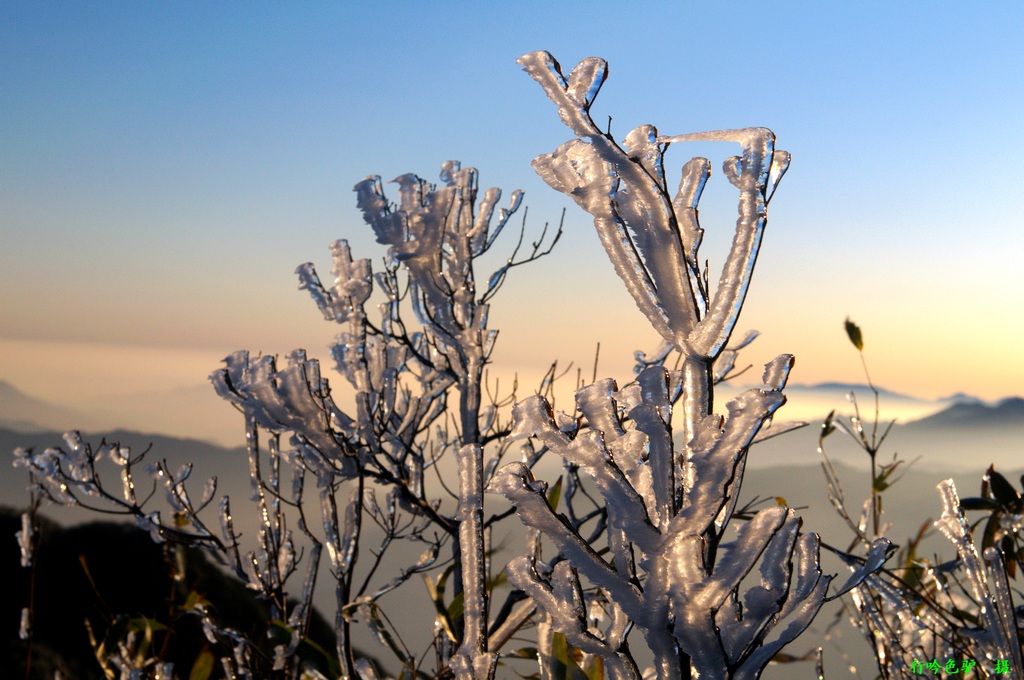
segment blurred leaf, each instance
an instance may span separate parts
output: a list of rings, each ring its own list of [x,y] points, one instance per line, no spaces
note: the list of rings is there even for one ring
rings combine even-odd
[[[464,609],[464,591],[454,597],[452,601],[448,606],[447,611],[451,620],[456,620],[462,617]]]
[[[587,675],[579,666],[571,655],[572,648],[568,644],[564,634],[555,631],[552,635],[551,655],[552,659],[551,680],[590,680]]]
[[[988,475],[991,490],[995,498],[1003,508],[1015,512],[1020,503],[1020,497],[1016,491],[1004,476],[992,469]]]
[[[204,646],[196,658],[189,673],[188,680],[207,680],[211,676],[217,660],[208,646]]]
[[[995,545],[995,537],[999,529],[999,521],[1004,514],[999,510],[994,510],[990,516],[986,524],[985,529],[983,534],[981,550],[982,552],[987,548]]]
[[[999,504],[992,500],[993,499],[974,497],[960,499],[961,507],[965,510],[993,510],[998,508]]]
[[[115,619],[108,630],[104,640],[98,648],[94,646],[97,657],[104,666],[107,655],[107,650],[116,650],[118,642],[123,640],[128,628],[129,618],[123,614],[119,614]]]
[[[848,336],[853,345],[860,351],[862,351],[864,346],[861,329],[853,322],[848,317],[845,322],[845,329]]]
[[[789,663],[811,661],[816,660],[816,649],[811,649],[802,656],[797,656],[781,652],[775,654],[771,659],[772,663]]]
[[[315,670],[328,677],[339,677],[341,673],[340,665],[336,659],[320,645],[309,638],[303,636],[300,640],[295,652],[296,656],[302,661],[309,670]],[[287,645],[292,639],[295,629],[280,620],[273,620],[272,625],[272,639],[276,639],[277,643]]]
[[[449,609],[444,605],[444,591],[447,572],[439,576],[436,585],[429,575],[424,575],[424,581],[428,590],[428,594],[435,607],[436,617],[437,622],[441,625],[452,642],[458,642],[454,630],[454,625],[449,613]]]
[[[789,505],[787,501],[783,496],[777,496],[773,498],[778,506],[787,507]]]
[[[547,502],[552,511],[556,510],[560,497],[563,479],[561,474],[554,485],[552,486],[547,495]]]
[[[835,409],[832,409],[825,419],[822,425],[819,437],[819,442],[830,435],[836,428],[834,424]]]
[[[387,628],[379,613],[380,608],[375,602],[371,602],[367,607],[370,617],[368,622],[371,631],[380,643],[389,648],[396,657],[404,662],[407,660],[406,654]]]
[[[193,589],[188,595],[185,602],[182,606],[182,609],[186,611],[190,611],[195,608],[196,605],[205,604],[209,604],[205,597]]]
[[[507,574],[503,568],[499,573],[487,581],[486,588],[489,593],[508,582]]]
[[[603,664],[603,659],[599,656],[596,655],[591,657],[590,661],[584,670],[588,680],[603,680],[605,676]]]
[[[1014,556],[1014,542],[1011,535],[1004,535],[1001,544],[1001,549],[1004,556]],[[1012,559],[1004,559],[1004,567],[1008,576],[1015,579],[1016,575],[1016,562]]]
[[[538,651],[536,647],[525,647],[514,650],[510,653],[511,656],[515,656],[521,658],[536,659],[538,656]]]
[[[128,625],[128,630],[135,632],[145,632],[146,630],[157,631],[167,630],[167,626],[154,619],[152,619],[145,617],[137,617],[129,620]]]
[[[300,642],[296,652],[307,668],[314,669],[328,677],[341,677],[341,667],[337,660],[322,647],[311,639],[304,637]]]
[[[971,612],[954,606],[952,609],[953,614],[962,621],[974,626],[980,625],[980,620],[977,615]]]

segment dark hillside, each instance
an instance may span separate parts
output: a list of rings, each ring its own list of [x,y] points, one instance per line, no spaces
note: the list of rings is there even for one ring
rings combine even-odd
[[[58,669],[65,678],[88,680],[103,678],[90,646],[85,624],[88,620],[99,640],[119,613],[133,618],[146,617],[172,626],[163,659],[174,662],[177,675],[186,678],[197,655],[209,646],[197,616],[183,615],[172,621],[171,598],[180,606],[193,590],[209,600],[218,620],[256,640],[264,639],[269,620],[267,608],[239,580],[221,570],[198,549],[185,550],[185,576],[179,583],[172,582],[171,575],[175,558],[173,547],[155,544],[147,533],[130,525],[97,522],[64,529],[49,521],[43,523],[35,576],[34,643],[31,678],[51,680]],[[11,537],[0,544],[0,576],[8,589],[0,605],[0,667],[12,672],[3,677],[24,677],[25,643],[18,639],[20,612],[30,599],[30,570],[21,567],[19,549],[12,537],[21,526],[20,514],[7,508],[0,510],[0,536]],[[332,628],[317,614],[312,637],[325,649],[334,649]],[[155,644],[164,645],[163,633],[154,635]],[[212,677],[224,677],[218,663]],[[231,650],[214,648],[217,657]]]

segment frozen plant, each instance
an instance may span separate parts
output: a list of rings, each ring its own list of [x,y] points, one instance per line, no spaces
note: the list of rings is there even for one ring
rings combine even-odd
[[[790,507],[764,508],[730,534],[749,446],[785,399],[781,394],[794,358],[784,354],[766,365],[763,388],[748,390],[726,404],[726,415],[714,412],[713,390],[716,361],[727,347],[745,298],[767,220],[767,205],[789,162],[789,153],[775,149],[775,135],[766,128],[752,128],[660,137],[655,127],[645,124],[628,133],[622,146],[595,125],[589,111],[607,75],[607,63],[597,58],[584,59],[566,77],[551,54],[537,51],[519,58],[524,70],[540,84],[576,138],[534,160],[534,168],[549,185],[571,197],[590,214],[612,263],[639,307],[664,340],[680,357],[682,369],[669,371],[658,361],[643,369],[637,382],[621,390],[609,379],[577,391],[578,420],[554,412],[542,396],[515,405],[513,437],[529,437],[590,474],[607,507],[606,537],[584,537],[568,518],[555,513],[545,498],[545,486],[521,463],[505,466],[489,487],[512,501],[523,523],[547,536],[560,552],[552,562],[541,561],[538,548],[509,564],[509,580],[532,596],[552,624],[574,646],[601,659],[610,678],[640,677],[626,639],[636,625],[653,653],[657,678],[757,678],[774,655],[807,627],[826,599],[831,578],[820,573],[818,536],[799,532],[801,520]],[[711,170],[708,160],[696,157],[685,164],[675,196],[668,191],[663,154],[670,144],[697,140],[739,143],[743,152],[725,161],[724,174],[740,194],[734,241],[713,295],[699,265],[698,250],[703,232],[696,207]],[[891,544],[883,538],[870,547],[868,557],[840,593],[881,567]],[[595,588],[610,614],[601,628],[589,617],[581,576]],[[760,577],[754,585],[743,582],[756,566]],[[681,446],[674,445],[673,426],[679,427]]]
[[[327,320],[341,327],[331,354],[353,393],[354,408],[340,407],[318,361],[297,349],[282,360],[236,351],[210,377],[218,393],[244,415],[251,496],[258,516],[258,531],[243,545],[231,498],[217,496],[215,479],[193,492],[190,466],[152,465],[117,444],[94,448],[71,432],[64,448],[17,452],[15,464],[30,470],[38,496],[52,502],[129,515],[156,540],[197,544],[213,550],[268,605],[272,629],[253,636],[222,624],[201,601],[190,608],[217,652],[225,677],[377,679],[381,670],[353,645],[352,627],[362,622],[398,661],[394,677],[492,680],[503,648],[526,625],[535,625],[536,646],[518,652],[536,658],[544,680],[571,676],[581,663],[593,677],[640,678],[628,637],[638,629],[654,655],[659,678],[756,678],[776,653],[805,629],[826,600],[831,579],[819,570],[817,536],[800,534],[800,519],[789,507],[736,508],[749,445],[791,426],[764,427],[779,407],[793,358],[784,354],[766,365],[761,388],[748,390],[715,412],[714,384],[732,372],[737,352],[754,337],[729,345],[747,291],[766,222],[766,206],[790,159],[764,127],[660,138],[651,125],[633,130],[622,147],[595,126],[588,111],[607,73],[604,61],[588,58],[566,78],[547,52],[522,57],[526,70],[540,82],[577,138],[534,162],[543,179],[589,211],[617,273],[664,343],[652,356],[640,355],[637,381],[619,387],[611,378],[577,390],[577,414],[563,414],[542,394],[514,403],[491,392],[484,370],[495,347],[496,331],[488,325],[489,305],[511,269],[545,255],[559,235],[524,246],[522,232],[512,255],[480,286],[475,269],[522,202],[518,191],[504,209],[497,188],[479,192],[476,171],[448,161],[437,187],[413,175],[399,176],[397,203],[387,200],[378,177],[357,184],[358,205],[388,255],[376,274],[367,259],[354,259],[345,240],[333,243],[333,285],[324,285],[311,263],[298,267],[299,281]],[[726,163],[725,176],[739,190],[739,216],[732,248],[715,289],[699,265],[698,201],[711,170],[705,158],[686,162],[676,195],[668,191],[662,157],[669,144],[699,140],[739,143],[743,152]],[[506,495],[528,528],[529,555],[510,561],[506,574],[517,590],[494,603],[490,532],[513,510],[484,515],[484,488]],[[422,577],[436,611],[430,648],[412,651],[385,611],[385,596]],[[314,589],[321,580],[332,586],[336,640],[331,654],[310,641]],[[125,639],[103,659],[128,673],[175,672]],[[549,488],[534,478],[533,467],[548,451],[562,457],[565,481]],[[875,541],[844,589],[851,588],[882,565],[890,543]],[[413,564],[390,558],[400,542],[417,547]],[[459,489],[449,490],[441,467],[454,457]],[[158,488],[171,512],[151,508]],[[519,461],[500,469],[517,440]],[[544,560],[544,536],[559,552]],[[30,556],[31,532],[25,529],[21,543]],[[678,354],[679,368],[665,368],[670,353]]]
[[[512,269],[549,253],[561,231],[525,246],[522,231],[513,252],[479,289],[475,278],[476,261],[487,253],[521,204],[522,192],[514,192],[507,207],[499,207],[499,189],[478,190],[477,171],[450,160],[442,166],[440,188],[410,174],[398,177],[398,204],[386,200],[378,177],[368,178],[356,186],[358,204],[380,243],[389,247],[383,268],[374,275],[369,260],[354,260],[345,240],[333,243],[334,285],[324,286],[311,263],[297,268],[301,288],[308,291],[326,319],[342,327],[332,351],[337,369],[354,390],[354,412],[339,408],[318,362],[296,349],[281,366],[276,357],[235,352],[210,377],[217,392],[244,414],[251,495],[259,517],[255,546],[242,546],[231,499],[225,496],[216,501],[216,480],[207,481],[201,495],[190,492],[191,465],[173,471],[165,462],[147,467],[126,448],[104,444],[96,451],[76,433],[66,435],[66,448],[16,452],[16,465],[30,470],[38,494],[47,501],[130,516],[156,540],[200,544],[215,550],[269,606],[276,640],[272,656],[259,652],[261,642],[219,625],[209,608],[194,608],[211,643],[222,645],[225,674],[234,677],[296,677],[310,669],[308,635],[323,553],[334,589],[337,674],[345,678],[374,678],[374,666],[353,649],[351,625],[362,620],[398,659],[403,677],[424,674],[425,653],[410,651],[382,609],[381,598],[414,578],[426,577],[439,612],[433,649],[437,676],[492,677],[500,643],[489,640],[487,534],[494,525],[508,515],[483,517],[483,486],[507,450],[509,398],[501,401],[485,382],[485,372],[498,332],[488,326],[489,304]],[[401,567],[388,559],[399,542],[417,544],[421,557]],[[147,489],[150,474],[173,512],[173,520],[148,506],[154,492]],[[456,460],[459,485],[450,492],[439,469],[446,458]],[[113,464],[120,488],[105,487],[101,467]],[[380,544],[367,550],[369,521],[379,528]],[[212,505],[220,510],[212,528],[202,512]],[[375,287],[381,295],[375,323],[370,299]],[[23,529],[20,540],[26,560],[32,532]],[[409,307],[420,330],[410,330]],[[159,659],[140,659],[138,663],[152,667]],[[493,455],[485,470],[484,447]]]
[[[1009,583],[1018,565],[1024,566],[1020,532],[1024,500],[1001,474],[990,467],[983,480],[981,497],[960,500],[951,478],[937,484],[943,512],[935,523],[926,521],[897,556],[898,567],[873,572],[849,594],[848,612],[851,623],[862,632],[874,654],[879,676],[884,680],[909,680],[925,673],[978,673],[985,677],[1024,678],[1016,611]],[[854,393],[849,395],[855,414],[847,419],[830,412],[823,423],[818,443],[831,504],[854,534],[847,551],[832,550],[855,570],[862,561],[849,553],[855,546],[867,546],[888,530],[884,517],[883,495],[900,478],[894,474],[905,462],[894,455],[892,462],[878,466],[876,459],[895,421],[880,429],[879,392],[871,380],[864,354],[864,336],[859,326],[847,318],[844,329],[860,355],[867,382],[874,395],[874,416],[866,423]],[[851,517],[843,487],[825,449],[825,439],[837,430],[847,434],[871,459],[871,489],[858,518]],[[957,558],[939,563],[918,554],[918,546],[932,524],[956,547]],[[989,511],[980,552],[964,515],[965,509]]]

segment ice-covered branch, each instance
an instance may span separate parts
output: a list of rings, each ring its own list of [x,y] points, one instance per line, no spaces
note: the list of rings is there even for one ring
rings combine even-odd
[[[274,357],[266,356],[251,360],[247,351],[239,351],[225,358],[226,368],[214,372],[210,378],[218,394],[232,403],[261,427],[275,434],[291,432],[291,443],[311,468],[343,478],[356,477],[359,469],[357,454],[356,422],[337,407],[331,398],[325,382],[320,379],[319,365],[316,360],[307,360],[304,351],[298,350],[288,355],[287,367],[278,371]],[[320,476],[321,483],[328,483],[329,477]]]
[[[726,350],[745,300],[767,221],[767,204],[789,164],[789,153],[775,149],[775,134],[760,127],[661,137],[652,125],[642,125],[627,134],[621,145],[595,124],[589,112],[609,70],[601,58],[585,58],[566,77],[548,52],[534,52],[518,59],[526,72],[541,85],[576,138],[535,159],[534,168],[549,186],[569,196],[590,215],[617,274],[665,344],[650,358],[638,354],[637,382],[618,391],[613,381],[601,381],[576,392],[584,428],[560,427],[548,403],[536,396],[515,407],[513,437],[532,437],[570,464],[587,470],[607,506],[608,546],[616,558],[610,565],[560,516],[554,514],[528,470],[509,465],[497,474],[491,488],[507,496],[526,525],[544,531],[586,579],[598,587],[645,632],[659,678],[690,677],[692,668],[703,678],[756,678],[775,652],[805,629],[825,601],[830,579],[820,574],[817,537],[800,536],[800,520],[791,509],[779,507],[759,511],[726,543],[727,531],[738,500],[748,448],[785,400],[782,393],[794,358],[782,354],[764,368],[763,387],[746,390],[716,412],[713,387],[733,370],[737,350],[750,342],[755,333]],[[735,235],[713,295],[697,254],[704,232],[698,220],[698,202],[711,173],[708,160],[696,157],[685,163],[675,196],[669,196],[663,155],[670,144],[692,141],[718,141],[739,144],[742,153],[725,161],[724,175],[739,193]],[[518,574],[556,626],[564,626],[567,637],[593,647],[574,614],[574,601],[539,574],[550,571],[537,567]],[[671,346],[682,355],[682,369],[668,373],[663,367]],[[873,554],[855,577],[861,579],[881,566]],[[761,583],[739,592],[756,566]],[[673,406],[680,406],[677,421],[679,445],[673,434]]]
[[[725,533],[739,489],[746,450],[764,422],[785,401],[781,393],[793,358],[785,355],[766,365],[763,388],[745,391],[727,404],[728,417],[707,416],[690,448],[696,453],[681,470],[671,435],[670,386],[680,379],[657,366],[646,368],[635,384],[620,390],[608,379],[577,391],[578,410],[585,415],[587,430],[577,431],[573,421],[564,420],[561,428],[543,396],[532,397],[515,406],[513,437],[531,437],[567,461],[587,471],[607,505],[609,541],[618,541],[614,556],[636,552],[637,578],[619,562],[609,563],[547,502],[546,489],[522,463],[510,464],[498,472],[488,489],[509,498],[525,525],[543,532],[584,578],[607,595],[644,632],[655,655],[663,652],[661,677],[670,677],[679,667],[671,657],[673,644],[688,656],[695,669],[709,677],[756,677],[773,654],[805,629],[825,601],[830,577],[821,576],[817,537],[799,535],[800,521],[792,509],[778,507],[762,510],[740,527],[733,542],[714,543]],[[560,589],[532,562],[517,562],[509,577],[517,586],[531,593],[557,629],[586,649],[599,653],[596,632],[579,627],[574,590]],[[856,574],[858,582],[881,565],[888,553],[886,544]],[[757,566],[761,583],[741,591],[743,582]],[[664,641],[664,624],[670,620],[672,643]]]
[[[583,59],[566,78],[557,62],[548,52],[527,53],[518,61],[557,106],[561,119],[578,137],[535,159],[534,168],[551,187],[570,196],[593,217],[601,240],[618,275],[654,328],[683,354],[714,358],[725,347],[736,323],[746,294],[766,223],[766,205],[789,164],[789,153],[776,150],[774,133],[761,127],[660,137],[653,125],[641,125],[629,133],[621,146],[607,133],[600,130],[589,115],[593,101],[607,76],[607,64],[599,58]],[[703,233],[697,218],[697,204],[711,170],[707,159],[695,158],[685,164],[676,196],[669,196],[664,169],[664,152],[672,142],[719,141],[739,143],[744,151],[726,162],[725,175],[740,192],[735,237],[712,301],[700,273],[697,254]]]
[[[978,606],[982,629],[974,632],[973,636],[989,661],[1002,660],[1010,661],[1014,676],[1019,677],[1024,673],[1024,666],[1018,632],[1018,626],[999,549],[994,546],[987,548],[984,556],[989,565],[987,571],[972,537],[970,528],[966,521],[953,480],[949,479],[939,483],[938,487],[943,509],[941,517],[933,523],[956,547],[970,590],[970,594]]]

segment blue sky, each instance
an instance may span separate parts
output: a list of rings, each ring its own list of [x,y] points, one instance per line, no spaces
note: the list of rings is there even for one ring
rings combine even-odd
[[[294,266],[312,259],[327,276],[329,241],[349,237],[357,257],[383,254],[361,222],[350,187],[368,174],[436,176],[440,163],[452,157],[479,168],[483,185],[525,189],[531,235],[567,207],[566,236],[549,260],[519,272],[495,302],[491,325],[501,328],[495,370],[538,375],[552,358],[591,366],[594,344],[602,341],[602,373],[627,378],[632,350],[652,346],[655,338],[610,268],[587,216],[536,179],[529,162],[570,137],[538,86],[514,64],[520,54],[546,48],[568,68],[587,55],[607,58],[611,72],[592,113],[620,138],[639,123],[653,123],[665,134],[756,125],[771,127],[795,160],[771,205],[769,228],[741,326],[764,333],[748,357],[758,364],[783,351],[798,355],[794,381],[857,380],[861,368],[841,329],[847,314],[864,326],[873,378],[891,388],[932,398],[960,390],[991,398],[1024,392],[1024,366],[1016,349],[1024,330],[1024,240],[1018,204],[1024,99],[1024,11],[1019,4],[889,3],[648,3],[642,10],[611,3],[331,3],[6,3],[0,6],[0,204],[0,376],[38,396],[68,402],[106,393],[199,384],[225,353],[241,347],[281,354],[301,345],[322,356],[334,332],[296,289]],[[714,279],[734,220],[727,186],[710,191],[702,215]],[[668,154],[669,167],[677,169],[691,156],[678,144]],[[727,156],[733,149],[699,148],[696,152]]]

